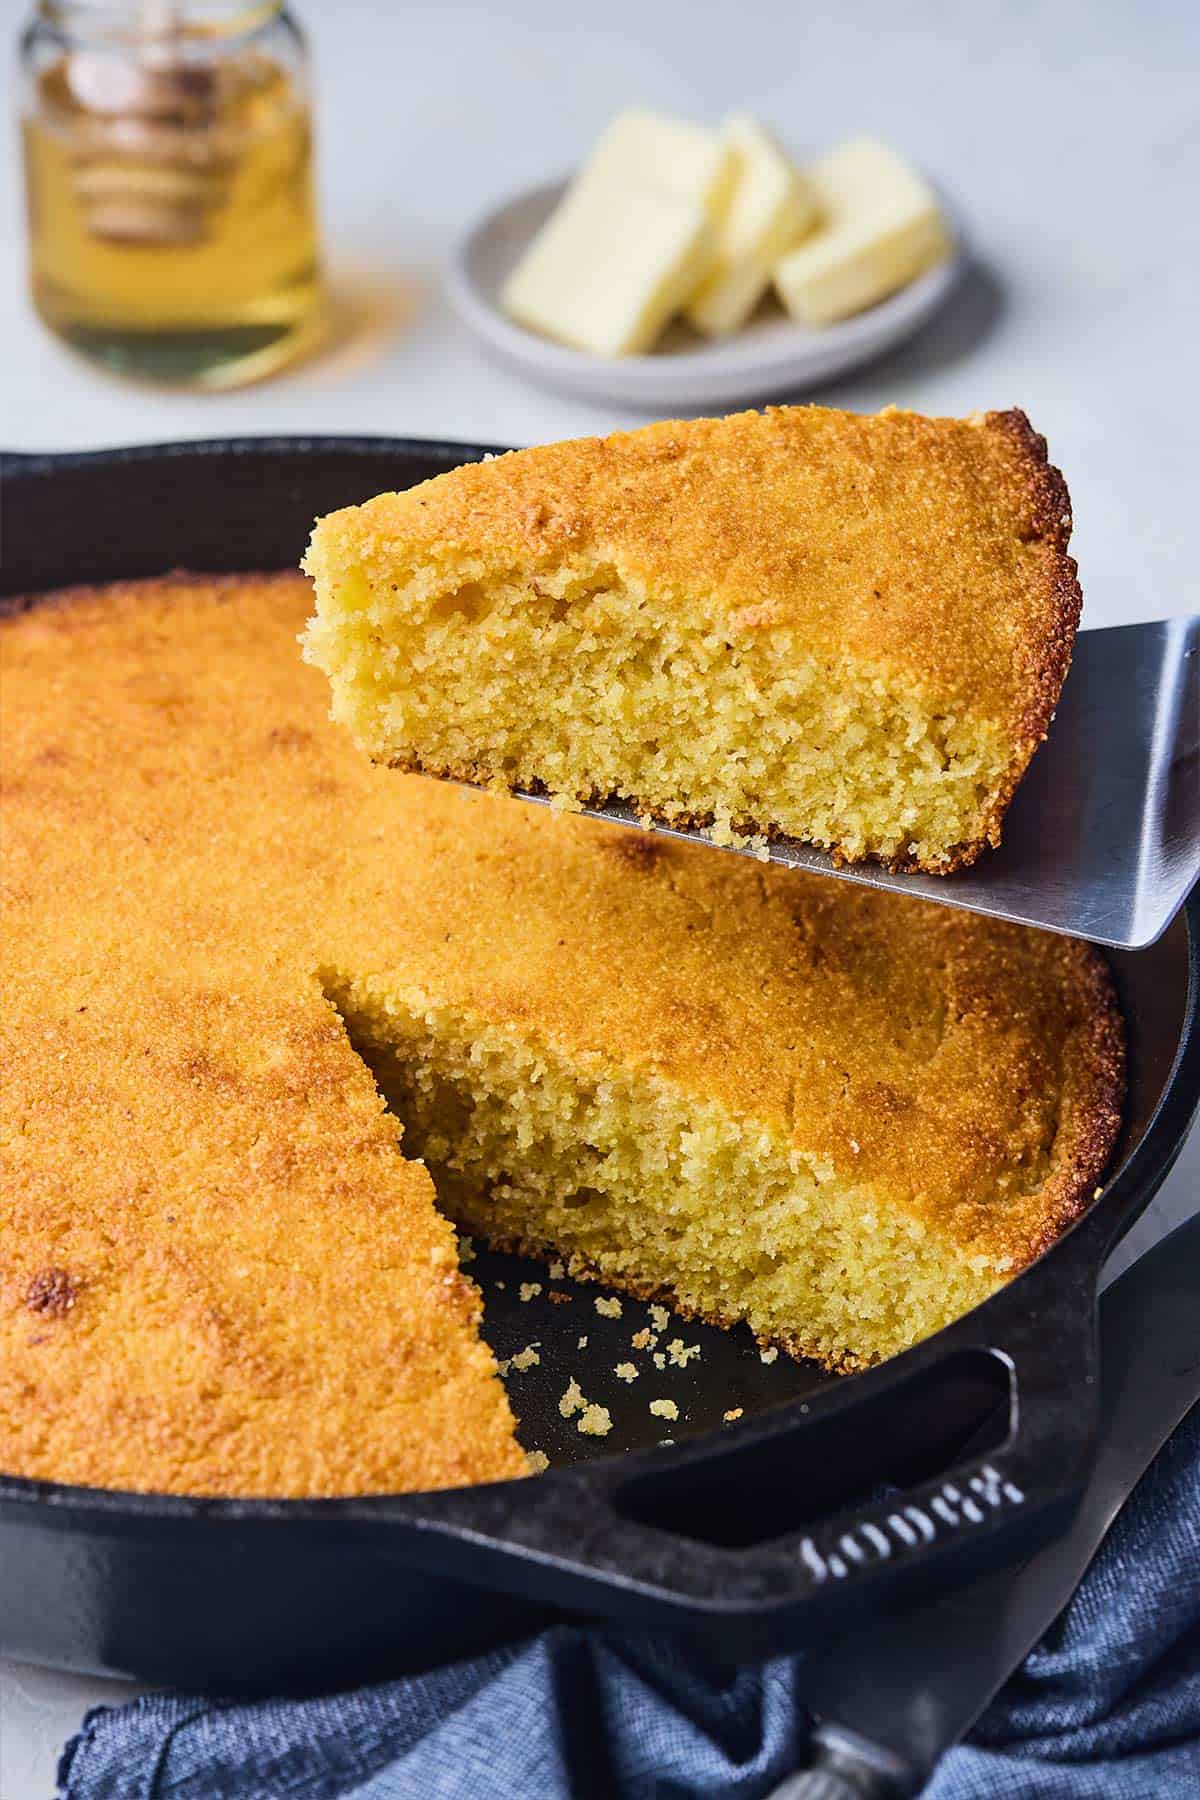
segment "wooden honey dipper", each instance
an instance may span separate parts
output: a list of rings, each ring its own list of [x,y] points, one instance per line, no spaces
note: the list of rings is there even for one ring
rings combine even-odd
[[[187,62],[179,52],[180,31],[176,7],[152,0],[141,8],[140,46],[129,58],[83,51],[72,54],[66,73],[72,96],[86,118],[77,126],[72,158],[74,189],[86,229],[95,238],[141,246],[186,246],[204,240],[214,213],[224,198],[238,157],[229,132],[222,129],[223,83],[221,68]]]

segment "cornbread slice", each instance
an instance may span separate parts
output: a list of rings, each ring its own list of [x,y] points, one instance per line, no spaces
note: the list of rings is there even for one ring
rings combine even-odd
[[[433,1187],[440,1207],[488,1239],[548,1246],[585,1270],[844,1367],[890,1354],[974,1304],[1048,1243],[1087,1203],[1114,1141],[1121,1091],[1120,1027],[1102,959],[1086,946],[376,769],[325,718],[325,685],[294,651],[310,593],[294,576],[166,580],[63,595],[1,621],[4,898],[0,930],[0,1468],[13,1474],[197,1494],[328,1494],[433,1486],[519,1474],[525,1460]]]
[[[317,589],[305,654],[331,679],[333,716],[375,760],[495,787],[547,790],[568,808],[618,796],[661,818],[809,840],[843,859],[944,872],[969,863],[998,838],[1005,807],[1052,717],[1069,661],[1079,610],[1066,486],[1021,412],[993,413],[958,422],[891,411],[869,418],[809,406],[673,424],[513,453],[328,516],[317,524],[305,562]]]

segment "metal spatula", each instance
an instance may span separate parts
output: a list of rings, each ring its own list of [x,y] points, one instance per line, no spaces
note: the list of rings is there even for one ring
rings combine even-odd
[[[1002,846],[969,869],[947,877],[895,874],[869,864],[837,869],[825,852],[787,840],[769,845],[770,861],[1124,948],[1143,948],[1161,936],[1200,872],[1200,616],[1082,632],[1077,639],[1072,666],[1049,737],[1037,753],[1005,820]],[[590,815],[640,828],[639,818],[627,803],[587,809]],[[709,843],[700,831],[652,826],[668,835]],[[543,801],[546,797],[522,791],[520,798]],[[737,855],[755,852],[731,844]]]

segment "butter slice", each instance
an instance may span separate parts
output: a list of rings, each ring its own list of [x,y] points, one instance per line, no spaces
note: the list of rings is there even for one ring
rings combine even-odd
[[[736,157],[730,145],[717,133],[693,122],[639,108],[629,108],[619,114],[605,130],[575,181],[576,186],[598,180],[606,187],[652,187],[688,200],[700,199],[715,222],[725,205],[737,175]]]
[[[633,355],[649,349],[704,278],[716,258],[715,220],[725,206],[735,173],[734,153],[715,134],[689,123],[634,109],[615,119],[506,283],[501,297],[506,310],[521,323],[571,346],[603,356]]]
[[[811,327],[825,326],[864,310],[908,283],[949,254],[950,238],[932,190],[908,165],[878,141],[860,137],[833,150],[806,170],[822,211],[823,223],[807,240],[784,256],[775,267],[774,280],[782,303],[793,316]]]
[[[749,115],[734,115],[723,124],[721,136],[733,154],[737,174],[717,224],[717,262],[684,311],[691,325],[708,336],[721,336],[734,332],[747,321],[769,286],[775,265],[817,222],[820,208],[812,186],[767,130]]]

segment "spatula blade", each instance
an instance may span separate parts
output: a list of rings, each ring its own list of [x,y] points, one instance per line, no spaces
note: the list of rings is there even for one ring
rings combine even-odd
[[[1000,849],[986,852],[972,868],[950,875],[894,874],[872,863],[836,868],[828,853],[787,839],[766,846],[771,862],[1086,939],[1110,947],[1138,949],[1157,941],[1200,876],[1200,616],[1080,632],[1055,721],[1011,804]],[[591,816],[643,829],[636,811],[624,802],[584,809]],[[702,831],[655,824],[646,828],[666,835],[711,844]],[[519,798],[546,803],[546,796],[519,790]],[[756,855],[754,848],[720,845],[736,854]]]

